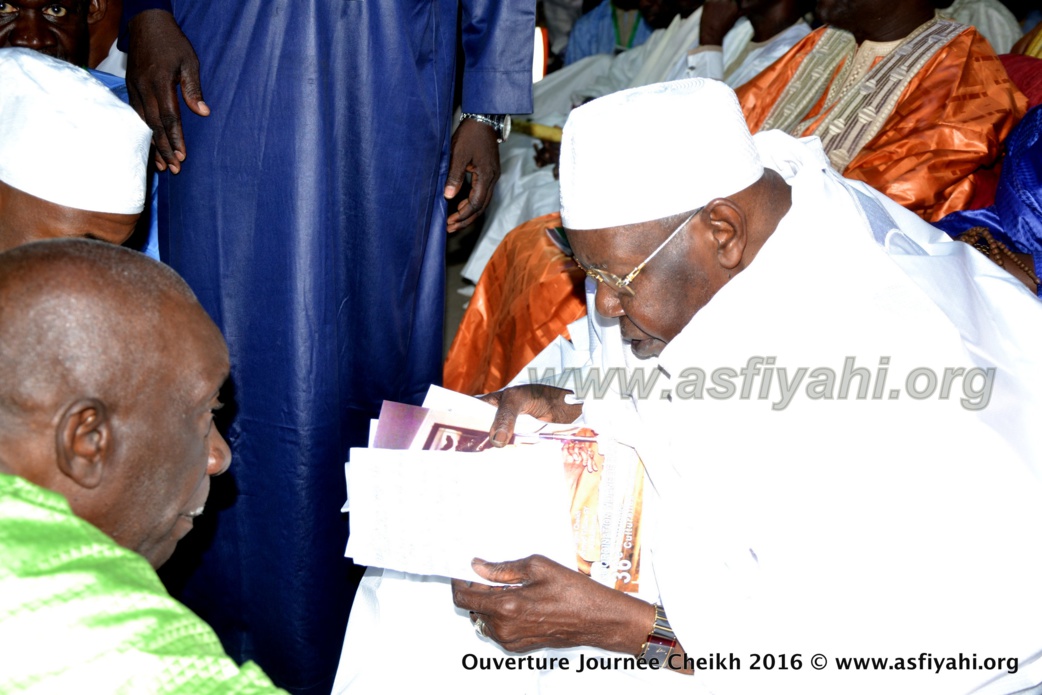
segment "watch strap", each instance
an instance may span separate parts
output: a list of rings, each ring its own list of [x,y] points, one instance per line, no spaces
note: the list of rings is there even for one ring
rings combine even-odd
[[[646,661],[655,658],[660,666],[665,666],[671,653],[678,645],[675,634],[670,624],[662,605],[655,605],[656,613],[654,622],[638,656]]]
[[[509,136],[511,124],[511,120],[509,115],[501,114],[485,114],[463,113],[460,118],[461,122],[467,119],[472,119],[490,126],[496,131],[498,142],[502,143]]]

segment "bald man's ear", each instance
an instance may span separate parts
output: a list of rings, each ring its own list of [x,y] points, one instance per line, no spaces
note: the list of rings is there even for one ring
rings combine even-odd
[[[108,0],[90,0],[88,7],[88,11],[87,20],[90,25],[98,22],[105,18],[108,10]]]
[[[702,213],[709,221],[710,232],[716,245],[716,255],[718,262],[722,268],[729,271],[737,268],[741,261],[747,244],[747,224],[746,217],[741,208],[732,201],[727,199],[715,199],[706,205],[705,209]]]
[[[57,432],[57,450],[58,466],[61,473],[82,488],[93,489],[102,482],[105,460],[112,446],[111,426],[104,403],[96,399],[81,399],[70,405],[63,414]]]

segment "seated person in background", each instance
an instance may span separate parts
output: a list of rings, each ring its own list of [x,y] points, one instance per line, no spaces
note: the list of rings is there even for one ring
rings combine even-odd
[[[229,372],[228,353],[221,334],[174,271],[131,250],[86,240],[57,240],[30,244],[0,254],[0,558],[0,649],[5,657],[0,677],[1,692],[182,693],[279,693],[255,665],[237,666],[224,652],[213,630],[167,594],[155,573],[202,512],[209,490],[209,477],[227,470],[231,452],[212,422],[219,391]]]
[[[575,23],[582,14],[584,7],[587,3],[582,0],[540,0],[537,8],[545,19],[548,35],[550,53],[559,61],[563,57],[570,33]]]
[[[1005,137],[1026,111],[1026,99],[1011,82],[992,48],[974,29],[936,17],[930,0],[867,0],[855,4],[836,0],[817,0],[817,15],[826,23],[755,78],[736,90],[751,131],[779,129],[798,136],[818,135],[834,168],[846,177],[861,180],[928,220],[936,220],[951,212],[989,203],[998,174],[990,168],[998,161]]]
[[[665,28],[673,17],[665,17],[665,23],[657,23],[660,18],[653,13],[661,6],[657,3],[643,2],[639,0],[605,0],[579,18],[572,27],[565,55],[565,66],[590,56],[600,54],[614,55],[643,44],[655,29]],[[650,19],[647,13],[652,13]]]
[[[938,0],[934,3],[941,15],[963,24],[974,27],[991,45],[996,54],[1005,54],[1010,52],[1015,42],[1024,34],[1015,16],[1000,0],[956,0],[952,2],[945,0]]]
[[[700,24],[698,46],[688,51],[686,71],[672,75],[674,79],[697,77],[707,77],[723,81],[734,89],[754,77],[811,31],[804,18],[813,10],[813,0],[706,0]]]
[[[66,62],[24,48],[0,48],[0,72],[4,83],[0,95],[0,251],[34,240],[82,235],[120,245],[130,237],[144,208],[147,162],[152,133],[136,113],[85,71]]]

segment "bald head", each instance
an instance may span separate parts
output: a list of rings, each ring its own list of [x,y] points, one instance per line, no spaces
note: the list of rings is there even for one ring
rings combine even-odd
[[[41,406],[71,390],[122,398],[142,386],[151,371],[165,368],[160,359],[173,324],[182,324],[182,318],[194,318],[204,333],[207,320],[188,286],[172,270],[135,252],[94,242],[64,240],[26,245],[0,255],[0,407],[24,409]]]
[[[74,511],[128,547],[143,553],[157,566],[169,556],[177,540],[191,528],[191,516],[203,506],[208,490],[207,475],[221,472],[228,464],[227,447],[211,425],[217,394],[228,373],[227,351],[221,335],[184,282],[170,269],[135,252],[99,242],[67,239],[29,244],[0,254],[0,472],[14,473],[65,495]]]

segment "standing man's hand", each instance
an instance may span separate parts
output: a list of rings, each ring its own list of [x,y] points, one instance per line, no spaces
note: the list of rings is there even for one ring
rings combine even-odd
[[[455,198],[462,186],[465,173],[470,172],[472,176],[469,196],[459,204],[457,211],[447,217],[447,231],[451,233],[464,228],[476,220],[490,203],[496,182],[500,175],[500,164],[497,131],[491,126],[469,118],[461,122],[452,137],[449,168],[444,195],[449,200]]]
[[[177,91],[179,85],[186,105],[199,116],[208,116],[211,110],[204,102],[200,83],[199,62],[193,47],[181,30],[172,14],[164,10],[148,10],[134,17],[129,24],[129,42],[127,80],[130,103],[153,131],[153,142],[156,148],[155,162],[158,170],[163,171],[169,168],[172,173],[178,173],[186,155]]]

